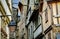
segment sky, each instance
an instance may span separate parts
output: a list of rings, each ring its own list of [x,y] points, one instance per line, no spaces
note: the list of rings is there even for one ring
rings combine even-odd
[[[19,0],[13,0],[13,7],[18,8],[18,6]],[[18,4],[15,4],[16,3]]]
[[[14,2],[13,7],[18,8],[18,6],[19,0],[13,0],[13,4]],[[18,16],[20,16],[20,13],[18,11]],[[15,4],[16,3],[18,4]]]

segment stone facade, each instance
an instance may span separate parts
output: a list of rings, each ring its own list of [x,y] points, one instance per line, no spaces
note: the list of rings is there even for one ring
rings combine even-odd
[[[44,39],[56,39],[56,38],[59,39],[58,35],[60,32],[59,31],[60,31],[59,27],[60,25],[59,25],[60,24],[59,21],[60,21],[59,17],[60,15],[59,15],[59,7],[60,7],[59,3],[60,4],[60,1],[57,0],[57,1],[50,1],[50,0],[48,1],[49,0],[45,1],[45,0],[43,0],[43,6],[41,5],[42,6],[42,11],[40,12],[42,16],[42,22],[43,22],[43,34],[45,34],[45,36],[43,37]],[[57,20],[57,17],[58,17],[58,20]],[[57,7],[57,10],[56,7]],[[51,30],[50,27],[51,27]],[[41,3],[40,4],[41,4]],[[57,14],[58,13],[58,14]],[[58,26],[58,27],[57,27]],[[50,29],[50,30],[49,29]]]
[[[10,22],[11,18],[12,17],[7,15],[11,15],[11,11],[9,10],[11,10],[8,4],[11,4],[7,2],[9,1],[7,0],[0,0],[0,32],[1,30],[0,35],[1,35],[0,38],[3,39],[9,39],[9,34],[8,23]],[[11,1],[10,0],[10,2],[11,2]],[[8,12],[9,12],[9,13],[8,14]]]

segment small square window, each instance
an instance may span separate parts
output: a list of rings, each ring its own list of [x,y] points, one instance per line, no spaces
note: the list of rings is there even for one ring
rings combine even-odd
[[[46,8],[45,13],[45,23],[49,22],[48,21],[48,13]]]

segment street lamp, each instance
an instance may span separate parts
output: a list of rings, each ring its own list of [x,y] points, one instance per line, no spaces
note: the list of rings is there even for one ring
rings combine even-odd
[[[11,21],[8,25],[10,33],[10,39],[16,39],[15,32],[16,26],[16,22],[13,20],[11,20]]]

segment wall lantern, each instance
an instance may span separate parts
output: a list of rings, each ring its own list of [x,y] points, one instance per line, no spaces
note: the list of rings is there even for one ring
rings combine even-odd
[[[11,20],[11,21],[8,25],[10,33],[9,37],[10,35],[10,39],[15,39],[16,36],[15,31],[17,26],[15,21],[13,20]]]
[[[10,31],[13,32],[15,31],[16,27],[17,26],[15,21],[13,20],[11,20],[11,21],[8,25]]]

